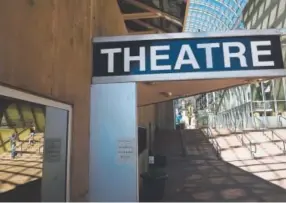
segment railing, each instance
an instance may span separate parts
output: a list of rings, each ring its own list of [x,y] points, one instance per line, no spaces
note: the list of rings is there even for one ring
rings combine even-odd
[[[255,143],[252,143],[251,139],[247,136],[247,132],[243,129],[243,120],[241,120],[236,127],[236,129],[240,130],[242,132],[241,136],[238,135],[236,130],[235,129],[235,134],[238,139],[242,144],[242,145],[248,149],[251,154],[252,157],[255,157],[255,153],[257,152],[257,147]],[[246,139],[248,143],[245,142],[245,138]]]
[[[207,138],[211,143],[214,147],[218,158],[219,159],[221,159],[221,152],[222,150],[219,144],[213,135],[210,127],[209,126],[209,121],[208,116],[204,116],[200,118],[199,119],[198,126],[203,129],[205,129],[207,130],[206,133]]]
[[[181,143],[182,155],[183,157],[187,156],[188,153],[187,152],[186,140],[184,134],[182,130],[180,130],[180,136],[181,140],[180,138]]]
[[[23,144],[29,141],[30,137],[26,138],[25,140],[21,140],[19,145],[15,146],[18,148],[20,148],[21,156],[23,155]],[[44,146],[44,144],[40,145],[38,150],[37,150],[39,154],[43,154],[41,152],[41,150]],[[43,137],[39,138],[42,139],[43,139]],[[27,127],[26,131],[28,129]]]
[[[286,118],[280,115],[278,115],[278,122],[280,125],[280,127],[283,127],[283,123],[282,120],[285,120],[286,122]]]
[[[20,147],[21,157],[23,154],[23,147],[24,141],[28,141],[29,137],[23,141],[21,140],[19,145],[17,147],[16,145],[16,149],[18,147]],[[18,134],[18,136],[21,136],[19,135],[27,130],[29,129],[27,128],[25,129]],[[18,137],[18,139],[19,139],[19,138]]]
[[[208,139],[214,147],[217,154],[216,154],[219,159],[221,159],[221,152],[222,150],[219,144],[213,135],[211,130],[210,127],[208,127],[206,128],[207,132]]]
[[[268,101],[252,101],[252,107],[254,111],[258,111],[259,110],[263,111],[268,109],[269,110],[274,110],[274,101],[270,100]]]
[[[260,122],[261,126],[264,126],[260,129],[262,130],[262,134],[265,136],[275,145],[281,150],[284,152],[282,153],[286,153],[286,141],[277,134],[274,130],[267,127],[265,123],[261,120],[259,118],[255,117],[256,120]],[[282,142],[283,144],[283,148],[282,148],[278,145],[276,140],[274,140],[274,137],[278,138],[278,142]],[[271,138],[264,132],[266,131],[270,131],[271,133]]]

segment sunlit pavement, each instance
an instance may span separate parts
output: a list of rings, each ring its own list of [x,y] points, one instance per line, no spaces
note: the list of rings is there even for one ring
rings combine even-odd
[[[240,142],[236,135],[227,133],[227,130],[222,130],[221,136],[216,138],[216,139],[222,148],[222,159],[240,168],[264,179],[268,181],[281,187],[286,189],[286,154],[283,153],[283,142],[277,138],[272,139],[270,131],[264,133],[267,135],[262,135],[262,132],[250,132],[246,135],[252,143],[256,145],[256,152],[254,152],[252,157],[248,149],[246,147],[242,147]],[[281,138],[286,140],[285,134],[286,130],[277,130],[277,132]]]
[[[42,154],[41,154],[43,143],[43,136],[40,134],[35,137],[35,144],[31,146],[29,145],[27,140],[23,142],[22,149],[22,154],[21,152],[21,148],[17,147],[18,154],[15,159],[11,159],[11,154],[8,152],[0,155],[0,192],[2,193],[11,190],[20,185],[33,181],[42,177]]]

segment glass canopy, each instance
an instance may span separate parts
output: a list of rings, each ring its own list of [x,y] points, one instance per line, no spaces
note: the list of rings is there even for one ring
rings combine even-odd
[[[216,31],[223,31],[235,29],[243,29],[244,27],[241,18],[242,12],[248,0],[190,0],[189,9],[187,12],[187,15],[184,30],[186,32],[196,32],[205,31],[209,32]]]

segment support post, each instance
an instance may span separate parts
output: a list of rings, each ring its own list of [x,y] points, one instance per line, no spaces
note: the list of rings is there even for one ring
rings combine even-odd
[[[89,201],[94,202],[135,202],[139,201],[138,188],[138,153],[137,138],[138,134],[137,119],[137,100],[136,83],[116,83],[112,84],[97,84],[91,86],[91,108],[90,131],[90,144],[89,191]]]

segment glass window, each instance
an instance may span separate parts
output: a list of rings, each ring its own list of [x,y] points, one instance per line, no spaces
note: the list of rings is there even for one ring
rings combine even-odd
[[[276,100],[285,100],[285,96],[284,91],[283,82],[282,78],[278,78],[280,79],[275,79],[274,82],[274,93],[276,96]]]
[[[273,93],[273,84],[271,80],[267,80],[269,81],[263,81],[263,86],[262,84],[264,93],[265,97],[265,100],[274,100]]]
[[[277,112],[280,116],[281,115],[284,113],[282,112],[286,112],[286,105],[285,101],[277,101]]]
[[[251,84],[251,92],[252,100],[255,101],[262,101],[263,99],[262,94],[262,90],[261,83],[254,83],[256,84]]]

